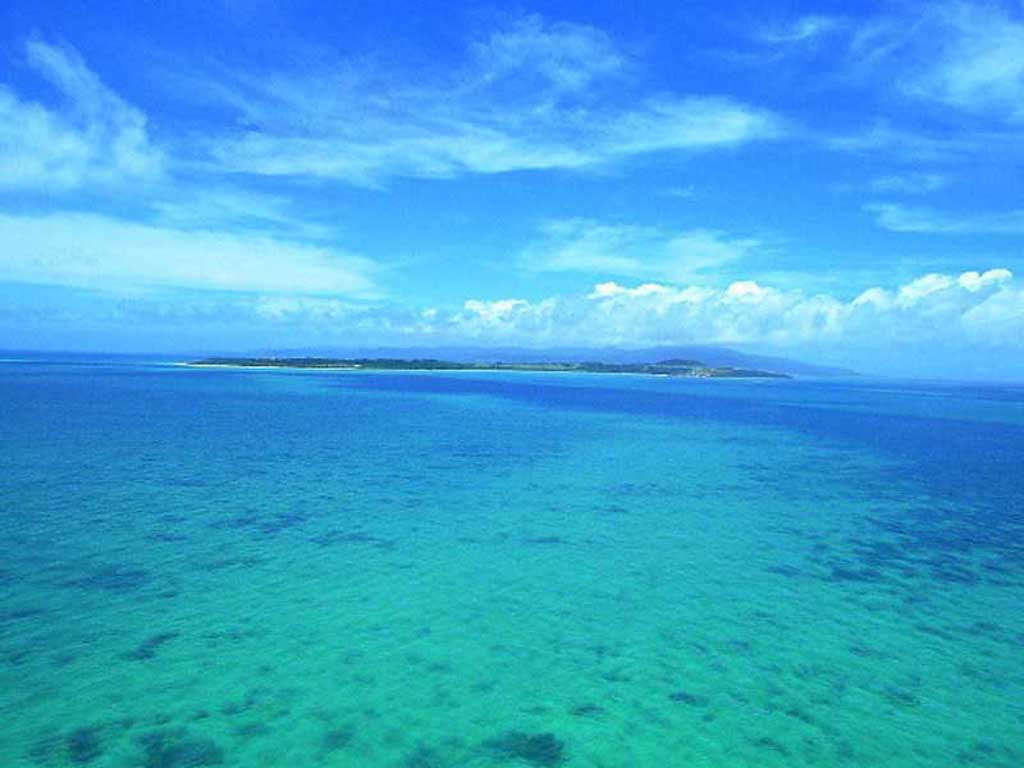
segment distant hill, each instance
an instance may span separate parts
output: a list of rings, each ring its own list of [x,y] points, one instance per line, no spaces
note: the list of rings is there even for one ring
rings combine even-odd
[[[638,349],[569,347],[536,349],[519,347],[329,347],[254,350],[251,354],[255,356],[417,359],[428,358],[469,363],[494,363],[595,362],[629,364],[654,363],[669,360],[698,361],[707,366],[756,369],[798,376],[831,377],[856,375],[852,370],[841,368],[816,365],[780,357],[750,354],[726,347],[709,345],[655,347]]]

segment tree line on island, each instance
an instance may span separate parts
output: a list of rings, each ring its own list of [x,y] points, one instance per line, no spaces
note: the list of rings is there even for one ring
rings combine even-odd
[[[250,368],[281,368],[359,370],[428,371],[502,371],[640,374],[697,378],[791,378],[788,374],[763,370],[725,366],[708,366],[697,360],[683,359],[671,359],[650,363],[562,362],[462,362],[425,358],[406,359],[392,358],[268,357],[208,357],[189,363],[195,366],[220,366]]]

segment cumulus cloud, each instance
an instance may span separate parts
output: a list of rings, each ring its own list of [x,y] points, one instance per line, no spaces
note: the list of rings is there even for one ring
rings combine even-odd
[[[104,185],[152,178],[161,172],[164,157],[149,139],[145,114],[121,98],[104,84],[73,49],[51,45],[34,38],[25,45],[28,66],[50,85],[58,97],[59,104],[52,107],[40,102],[22,99],[8,87],[0,85],[0,187],[47,189],[71,189],[87,185]]]
[[[827,343],[859,345],[934,343],[941,346],[964,344],[1024,349],[1024,288],[1007,269],[997,268],[982,272],[970,271],[958,275],[928,274],[893,288],[871,287],[851,299],[779,288],[749,280],[734,282],[723,288],[694,285],[684,286],[650,283],[630,287],[614,282],[600,283],[585,297],[552,297],[536,302],[518,299],[494,301],[474,300],[455,313],[436,315],[431,324],[433,334],[444,338],[510,342],[537,346],[546,344],[619,345],[631,346],[690,343],[745,344],[790,347]]]
[[[520,170],[593,168],[632,156],[661,151],[691,151],[777,138],[787,132],[783,121],[775,114],[723,96],[638,92],[630,78],[630,61],[604,32],[590,26],[549,22],[531,15],[498,30],[489,37],[472,45],[464,67],[445,74],[420,73],[413,80],[345,62],[329,69],[255,76],[245,73],[203,89],[212,98],[235,109],[248,128],[211,137],[205,144],[213,164],[223,169],[265,175],[305,175],[376,187],[395,177],[444,178],[465,174],[489,174]]]
[[[958,278],[957,282],[963,288],[972,292],[976,292],[990,286],[1008,282],[1014,277],[1009,270],[1002,268],[995,268],[982,273],[975,271],[970,271],[962,273]]]
[[[578,218],[546,222],[541,228],[539,238],[524,249],[519,259],[526,269],[541,272],[574,272],[675,281],[687,280],[702,272],[743,258],[757,249],[761,243],[754,239],[734,238],[716,230],[698,229],[676,232],[654,227],[605,223],[590,219]]]
[[[206,291],[144,292],[105,306],[110,317],[96,318],[96,303],[85,316],[61,306],[61,324],[101,325],[103,321],[122,327],[136,323],[192,333],[196,328],[243,329],[250,345],[254,330],[263,338],[286,340],[289,344],[331,343],[343,345],[511,345],[529,347],[634,347],[688,344],[729,344],[780,350],[833,350],[844,354],[857,349],[868,370],[877,354],[898,355],[899,349],[974,350],[991,360],[993,354],[1019,357],[1024,351],[1024,286],[1009,270],[999,268],[955,274],[929,273],[895,286],[873,286],[851,297],[789,289],[749,279],[722,286],[602,282],[586,293],[531,300],[515,297],[468,299],[455,308],[417,308],[386,303],[351,300],[343,296],[281,295],[265,285],[261,292],[214,295]],[[257,288],[257,283],[231,282],[230,287]]]
[[[179,288],[210,291],[230,291],[338,295],[368,298],[380,295],[374,281],[378,266],[364,257],[267,235],[196,229],[181,229],[128,221],[95,214],[56,213],[45,215],[0,215],[0,242],[5,243],[0,265],[0,281],[96,288],[108,290],[147,288]]]
[[[912,306],[928,296],[945,291],[957,283],[955,279],[948,275],[932,273],[916,279],[900,288],[898,294],[899,304],[903,306]]]
[[[655,283],[645,283],[632,288],[624,287],[613,281],[596,284],[587,298],[596,299],[608,298],[621,295],[637,297],[658,294],[668,293],[671,289],[666,286]]]
[[[400,306],[359,304],[326,298],[264,297],[240,299],[231,306],[237,320],[286,327],[316,327],[322,335],[350,343],[423,344],[509,344],[528,347],[579,346],[583,347],[729,344],[792,350],[815,348],[894,350],[904,345],[932,345],[935,349],[978,348],[1024,352],[1024,286],[1005,268],[922,276],[900,285],[868,287],[852,298],[788,289],[751,280],[737,281],[722,287],[657,283],[623,284],[611,280],[596,285],[589,293],[530,300],[521,298],[469,299],[456,309],[412,309]]]
[[[437,317],[433,323],[434,335],[464,339],[484,339],[490,342],[502,342],[511,341],[519,343],[526,338],[534,339],[533,344],[554,343],[556,329],[561,318],[559,301],[553,297],[541,301],[533,302],[517,299],[481,300],[472,299],[465,302],[461,310],[446,316]]]

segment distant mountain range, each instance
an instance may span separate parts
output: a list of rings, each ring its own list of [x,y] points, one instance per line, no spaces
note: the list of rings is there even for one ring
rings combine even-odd
[[[790,375],[818,377],[835,377],[856,375],[854,371],[842,368],[816,365],[781,357],[749,354],[726,347],[709,345],[655,347],[638,349],[569,347],[537,349],[518,347],[329,347],[278,349],[261,349],[247,354],[264,357],[300,357],[430,359],[469,363],[529,363],[592,362],[626,364],[655,363],[666,360],[696,360],[707,366],[755,369]]]

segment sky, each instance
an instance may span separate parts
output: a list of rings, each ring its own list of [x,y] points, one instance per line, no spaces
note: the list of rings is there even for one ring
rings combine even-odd
[[[170,353],[377,346],[630,347],[713,343],[895,376],[1024,380],[1024,2],[558,2],[530,4],[236,0],[152,3],[7,0],[0,8],[0,348]]]

